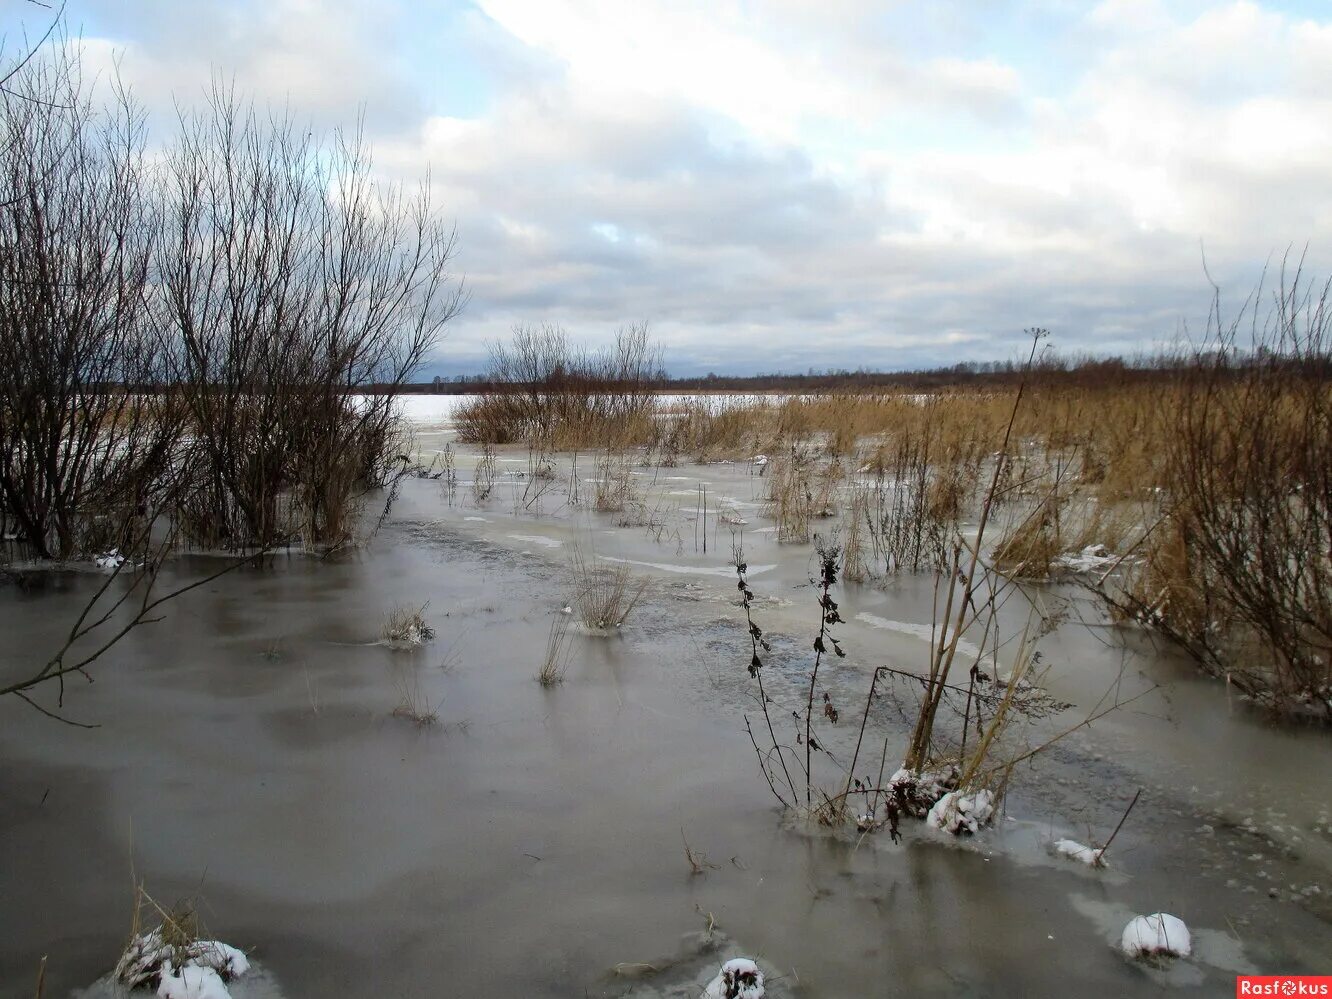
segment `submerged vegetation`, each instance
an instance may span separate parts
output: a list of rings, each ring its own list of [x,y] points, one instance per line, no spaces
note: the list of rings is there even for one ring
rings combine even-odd
[[[569,627],[568,620],[562,613],[556,615],[552,620],[543,654],[536,678],[543,687],[549,688],[563,682],[571,654],[569,643]]]
[[[1326,287],[1313,289],[1298,268],[1284,269],[1274,294],[1259,289],[1232,319],[1224,321],[1218,295],[1204,343],[1126,365],[1095,361],[1071,368],[1041,351],[1013,370],[1020,381],[916,393],[847,391],[786,397],[670,398],[656,403],[646,390],[657,355],[641,325],[621,332],[615,350],[597,356],[575,351],[559,328],[518,328],[511,346],[496,346],[490,388],[461,410],[460,434],[482,444],[525,443],[533,454],[562,449],[597,452],[594,509],[619,513],[638,503],[630,468],[644,463],[673,468],[683,460],[752,459],[779,541],[799,544],[838,532],[841,575],[858,583],[917,571],[1039,581],[1064,577],[1094,591],[1117,619],[1168,639],[1203,667],[1279,713],[1332,717],[1332,414]],[[986,544],[973,550],[966,526],[979,518]],[[659,539],[666,532],[651,514],[621,520],[652,524]],[[957,562],[960,543],[972,571]]]
[[[387,617],[381,629],[381,638],[391,645],[402,648],[417,648],[434,638],[434,630],[425,620],[424,615],[427,605],[415,606],[403,605],[394,608]]]
[[[570,557],[570,565],[574,594],[574,606],[583,625],[593,633],[609,633],[624,623],[645,592],[649,580],[635,576],[627,565],[620,563],[605,565],[589,562],[580,550],[575,548]]]

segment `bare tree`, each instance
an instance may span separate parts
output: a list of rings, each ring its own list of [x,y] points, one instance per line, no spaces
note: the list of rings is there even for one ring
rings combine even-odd
[[[414,196],[374,181],[368,152],[360,132],[319,142],[287,117],[263,117],[217,82],[202,113],[181,115],[181,138],[167,157],[164,181],[164,224],[157,257],[162,289],[159,328],[175,364],[173,374],[199,432],[201,444],[193,502],[185,508],[184,528],[196,541],[231,548],[273,543],[300,533],[308,544],[338,544],[350,532],[349,503],[358,490],[378,483],[395,444],[394,398],[464,303],[463,289],[446,271],[456,247],[454,231],[433,213],[425,186]]]
[[[126,545],[137,521],[161,491],[178,425],[169,398],[149,390],[163,374],[145,319],[154,225],[143,170],[143,116],[122,89],[109,106],[96,105],[71,45],[63,40],[10,74],[0,101],[0,505],[5,523],[40,557],[66,558],[110,545]]]
[[[58,649],[43,665],[4,669],[0,689],[61,720],[66,678],[81,675],[131,630],[154,620],[162,603],[257,558],[297,532],[310,544],[336,545],[350,536],[355,494],[382,483],[400,448],[396,395],[464,303],[464,288],[446,270],[455,250],[454,231],[432,210],[425,185],[414,195],[376,181],[361,133],[319,142],[285,118],[264,119],[219,84],[202,114],[181,114],[181,137],[156,171],[145,166],[142,114],[120,87],[109,105],[98,104],[80,72],[77,50],[63,41],[0,76],[0,529],[16,531],[37,557],[72,557],[114,544],[128,553],[83,607]],[[247,553],[172,589],[159,584],[160,572],[182,535]],[[59,689],[53,709],[32,699],[45,686]]]

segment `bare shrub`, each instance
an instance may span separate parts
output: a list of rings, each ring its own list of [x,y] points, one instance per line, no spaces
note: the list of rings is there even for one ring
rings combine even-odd
[[[1217,293],[1208,335],[1221,349],[1197,354],[1180,387],[1177,406],[1178,430],[1168,438],[1166,459],[1171,490],[1170,507],[1132,604],[1138,616],[1180,638],[1201,664],[1283,711],[1312,711],[1332,722],[1332,438],[1332,404],[1328,284],[1312,288],[1300,270],[1283,270],[1266,317],[1260,318],[1261,287],[1230,322],[1223,322]]]
[[[515,326],[510,342],[491,344],[490,380],[497,388],[486,392],[459,412],[457,420],[459,439],[476,443],[547,442],[563,450],[613,448],[652,443],[655,433],[653,388],[662,377],[660,348],[651,341],[646,323],[621,328],[612,347],[594,353],[572,347],[564,330],[557,325]]]
[[[174,484],[172,458],[181,412],[169,396],[152,390],[163,381],[162,356],[152,336],[146,305],[152,293],[150,262],[154,244],[153,210],[143,153],[144,119],[128,94],[116,88],[112,103],[100,105],[82,76],[76,47],[62,39],[42,56],[14,68],[0,96],[0,529],[17,534],[38,558],[67,558],[113,547],[127,548],[148,508],[159,506]]]
[[[368,150],[358,133],[321,141],[286,117],[264,120],[219,83],[214,85],[205,111],[181,115],[179,141],[165,156],[162,223],[155,261],[162,292],[154,313],[174,363],[172,374],[199,440],[194,492],[185,527],[202,543],[230,548],[269,543],[301,533],[307,545],[340,545],[350,532],[349,505],[358,491],[384,484],[385,467],[401,454],[393,398],[462,305],[461,290],[449,283],[447,264],[454,252],[454,232],[434,214],[424,189],[415,196],[372,182]],[[349,400],[353,393],[370,393],[360,405]]]

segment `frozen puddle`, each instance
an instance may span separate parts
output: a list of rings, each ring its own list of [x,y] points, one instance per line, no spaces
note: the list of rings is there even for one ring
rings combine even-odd
[[[508,534],[509,538],[550,548],[560,548],[563,544],[560,540],[549,537],[534,535]]]
[[[878,629],[891,631],[917,638],[928,643],[932,642],[935,632],[931,626],[923,624],[890,620],[866,612],[862,612],[856,615],[856,619]],[[957,650],[975,660],[981,656],[979,648],[964,639],[960,639],[957,644]]]
[[[673,573],[717,576],[730,578],[734,576],[736,571],[733,566],[699,567],[675,563],[663,563],[620,558],[611,556],[599,555],[599,559],[605,561],[650,568]],[[775,564],[749,565],[746,573],[751,576],[769,571],[775,568]]]
[[[1224,931],[1189,927],[1193,953],[1188,957],[1169,960],[1162,964],[1139,961],[1133,962],[1142,972],[1162,985],[1177,986],[1195,986],[1205,981],[1200,965],[1208,965],[1230,975],[1256,975],[1260,971],[1246,956],[1242,942]],[[1107,945],[1119,951],[1124,928],[1137,914],[1126,905],[1073,892],[1069,897],[1073,909],[1091,921],[1105,938]]]

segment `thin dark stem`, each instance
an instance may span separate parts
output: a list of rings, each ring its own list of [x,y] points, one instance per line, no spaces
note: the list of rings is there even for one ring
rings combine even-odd
[[[745,726],[760,762],[760,768],[766,779],[773,794],[785,809],[790,806],[775,786],[768,766],[765,762],[761,751],[754,736],[747,716],[745,716]],[[779,760],[781,759],[779,752]]]
[[[1140,787],[1133,797],[1111,835],[1097,853],[1097,858],[1098,862],[1101,860],[1127,819],[1130,813],[1138,801],[1143,789]]]
[[[831,581],[825,567],[822,580],[820,602],[820,630],[815,645],[816,654],[809,684],[804,734],[805,751],[806,807],[812,806],[812,745],[811,741],[812,713],[816,684],[824,648],[824,639],[827,633],[828,597]]]
[[[868,714],[874,699],[877,681],[882,671],[886,671],[888,667],[877,667],[872,674],[871,686],[865,700],[865,706],[855,748],[848,771],[847,782],[844,794],[849,794],[854,777],[855,769],[868,720]]]

